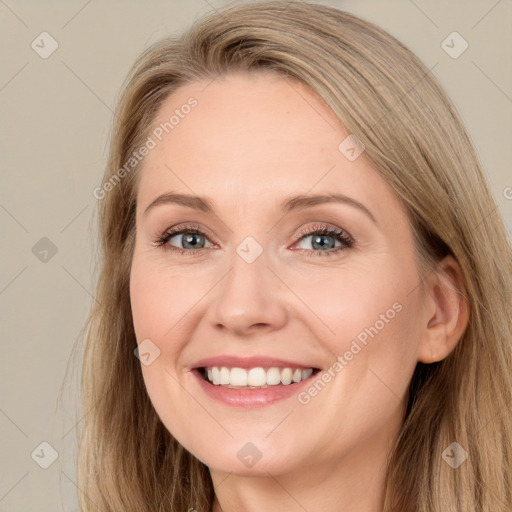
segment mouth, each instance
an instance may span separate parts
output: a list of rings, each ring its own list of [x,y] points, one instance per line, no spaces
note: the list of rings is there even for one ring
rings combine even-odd
[[[200,367],[195,369],[203,380],[212,385],[232,389],[262,389],[273,388],[279,386],[292,386],[306,380],[320,371],[320,369],[316,368],[272,367],[258,367],[248,368],[217,366]]]

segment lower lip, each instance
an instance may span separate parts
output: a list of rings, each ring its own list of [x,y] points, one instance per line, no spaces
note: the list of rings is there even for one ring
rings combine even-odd
[[[262,407],[298,394],[302,388],[310,384],[311,379],[316,376],[316,372],[305,380],[287,385],[276,385],[261,389],[238,389],[230,388],[220,385],[214,385],[204,379],[199,370],[192,371],[204,392],[210,397],[227,405],[238,407]]]

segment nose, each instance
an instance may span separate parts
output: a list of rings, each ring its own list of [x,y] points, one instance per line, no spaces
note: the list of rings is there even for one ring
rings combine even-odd
[[[235,253],[231,268],[215,289],[216,295],[209,308],[210,321],[215,329],[224,331],[240,337],[270,332],[283,327],[287,321],[288,313],[286,306],[286,287],[273,271],[268,268],[266,259],[262,253],[255,261],[249,263]]]

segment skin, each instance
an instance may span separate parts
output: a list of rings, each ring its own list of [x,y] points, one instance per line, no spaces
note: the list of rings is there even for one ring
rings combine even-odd
[[[194,96],[199,104],[144,159],[138,187],[136,220],[137,228],[130,283],[133,318],[137,340],[151,339],[161,353],[150,366],[141,365],[146,388],[160,419],[183,446],[209,467],[216,491],[214,511],[321,511],[370,512],[382,510],[386,458],[403,419],[409,382],[418,361],[429,363],[446,357],[455,346],[467,322],[467,308],[460,298],[460,268],[450,256],[422,281],[406,211],[390,187],[372,167],[364,154],[350,162],[337,148],[349,133],[319,97],[304,85],[260,71],[256,74],[230,73],[211,82],[187,83],[166,99],[153,124],[157,126]],[[261,355],[304,361],[326,372],[362,330],[374,324],[396,302],[402,308],[307,405],[299,403],[296,396],[259,408],[235,408],[206,397],[189,369],[197,360],[222,354]],[[377,222],[356,207],[339,203],[324,204],[283,214],[278,205],[290,196],[325,192],[341,193],[365,205]],[[330,255],[312,245],[313,236],[300,236],[300,229],[317,225],[342,228],[354,238],[354,246]],[[170,227],[192,222],[207,234],[197,255],[181,254],[169,248],[187,248],[179,234],[160,248],[153,242]],[[162,204],[143,213],[156,196],[170,191],[207,197],[215,205],[215,215],[175,204]],[[264,249],[261,255],[250,265],[236,253],[236,247],[249,235]],[[250,440],[260,450],[262,457],[251,469],[242,464],[236,453]]]

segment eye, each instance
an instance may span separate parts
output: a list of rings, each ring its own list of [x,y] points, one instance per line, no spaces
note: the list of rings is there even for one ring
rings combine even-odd
[[[206,242],[210,243],[205,233],[203,233],[197,226],[181,226],[181,228],[168,230],[161,235],[155,242],[157,247],[168,245],[169,249],[177,251],[181,253],[195,254],[202,249],[205,248]],[[177,239],[177,243],[183,247],[176,247],[170,242],[174,239]]]
[[[297,244],[303,243],[304,240],[311,238],[309,245],[311,247],[303,247],[299,248],[300,252],[308,256],[328,256],[336,254],[353,246],[354,242],[353,238],[347,233],[343,229],[330,227],[326,225],[315,225],[299,232],[300,238]],[[168,250],[176,251],[182,254],[193,255],[198,253],[203,249],[214,246],[208,239],[207,235],[197,225],[190,225],[167,230],[155,240],[155,246],[160,247],[165,246]],[[176,243],[182,247],[177,247],[170,242],[174,239],[177,239]]]
[[[306,248],[300,248],[301,252],[308,256],[328,256],[336,254],[353,246],[354,242],[353,238],[343,230],[339,228],[334,228],[323,225],[309,227],[300,233],[301,237],[298,243],[309,238],[311,239]],[[339,244],[336,247],[336,241]]]

